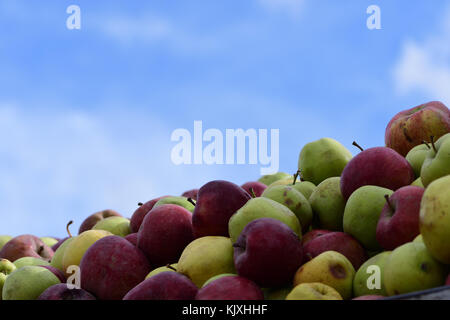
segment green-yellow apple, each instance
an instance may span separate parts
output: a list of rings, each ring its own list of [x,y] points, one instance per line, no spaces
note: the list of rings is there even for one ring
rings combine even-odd
[[[62,261],[62,267],[67,276],[67,270],[70,265],[79,266],[82,258],[85,253],[95,242],[104,237],[112,235],[109,231],[101,230],[88,230],[73,238],[73,239],[67,246],[64,251],[64,255]]]
[[[414,146],[421,144],[424,140],[427,141],[432,136],[438,138],[446,133],[450,132],[450,110],[442,103],[435,100],[401,112],[394,116],[387,126],[385,134],[385,140],[386,146],[395,150],[405,157]]]
[[[67,239],[58,247],[58,248],[55,252],[50,264],[55,268],[61,271],[65,271],[62,263],[66,248],[67,248],[70,243],[70,242],[75,238],[71,237]]]
[[[45,290],[53,285],[61,283],[57,276],[49,270],[40,266],[26,266],[16,270],[7,277],[3,287],[2,296],[3,300],[36,300]]]
[[[85,231],[90,230],[91,230],[94,225],[99,221],[106,218],[113,216],[121,216],[121,214],[120,214],[114,210],[110,209],[106,209],[108,210],[103,210],[95,213],[86,218],[80,226],[78,233],[79,234],[80,234]]]
[[[328,285],[318,282],[311,283],[303,283],[298,285],[287,295],[286,300],[343,300],[339,292],[332,287]]]
[[[296,215],[287,207],[273,200],[263,197],[251,199],[230,218],[229,225],[229,232],[232,243],[236,242],[240,234],[247,224],[254,220],[262,218],[271,218],[279,220],[287,225],[301,238],[301,225]]]
[[[352,158],[350,151],[337,141],[330,138],[322,138],[322,139],[306,144],[302,149],[299,156],[298,167],[304,180],[309,181],[317,185],[327,178],[332,177],[340,176],[344,168]]]
[[[274,182],[285,178],[293,178],[293,176],[287,173],[283,172],[278,172],[274,174],[266,175],[262,176],[258,181],[268,186]]]
[[[440,138],[435,142],[432,141],[430,150],[429,150],[422,166],[420,176],[423,184],[426,188],[430,183],[439,178],[450,174],[450,132]]]
[[[423,237],[420,233],[413,241],[414,242],[422,242],[423,244]]]
[[[185,275],[190,278],[195,285],[199,288],[201,288],[205,282],[213,276],[225,273],[236,273],[233,258],[233,248],[231,240],[229,238],[218,236],[207,236],[195,240],[188,245],[183,252],[178,262],[177,267],[178,272]]]
[[[433,258],[423,243],[417,242],[410,242],[395,249],[388,257],[384,267],[384,283],[388,296],[410,293],[411,292],[424,290],[444,285],[447,273],[445,266]]]
[[[153,208],[157,208],[159,206],[166,204],[173,204],[178,205],[186,209],[192,213],[192,211],[193,213],[195,208],[192,203],[188,201],[188,198],[181,196],[166,196],[168,197],[164,197],[159,200],[154,204]]]
[[[326,251],[309,261],[299,268],[294,278],[294,286],[304,283],[310,283],[319,282],[327,285],[339,292],[343,299],[349,299],[352,297],[353,281],[355,274],[355,269],[349,260],[343,255],[335,251]]]
[[[291,210],[297,217],[300,222],[303,232],[307,232],[312,222],[313,212],[311,206],[306,197],[292,186],[286,185],[280,185],[276,186],[270,186],[262,193],[262,197],[268,198],[273,200],[285,206]]]
[[[42,259],[33,257],[24,257],[14,261],[15,266],[18,268],[20,268],[26,266],[46,266],[50,265],[50,263]]]
[[[220,274],[212,277],[205,282],[202,287],[202,288],[206,286],[212,282],[223,277],[230,276],[236,276],[236,274],[230,273],[223,273],[225,274]]]
[[[7,235],[1,235],[0,238],[0,251],[4,245],[10,240],[12,239],[12,237]]]
[[[376,239],[376,230],[378,221],[382,210],[386,202],[385,195],[392,195],[394,191],[384,188],[370,185],[361,187],[352,193],[346,204],[343,221],[343,226],[344,232],[348,233],[353,236],[368,250],[375,251],[381,248]]]
[[[269,187],[280,185],[287,185],[291,186],[298,191],[304,195],[306,199],[308,199],[316,188],[316,185],[309,181],[299,181],[300,179],[296,180],[294,185],[293,183],[295,179],[295,178],[291,177],[283,179],[279,180],[278,180],[269,185]]]
[[[0,300],[2,300],[2,299],[1,295],[4,284],[5,281],[9,274],[11,274],[15,269],[16,271],[16,267],[13,263],[6,259],[0,259]]]
[[[355,297],[371,295],[378,295],[385,296],[387,295],[383,281],[384,279],[384,270],[387,259],[391,253],[391,251],[385,251],[374,256],[365,262],[356,272],[353,284],[353,292]]]
[[[420,175],[419,178],[418,178],[410,185],[415,186],[416,186],[424,188],[424,186],[422,182]]]
[[[446,264],[450,264],[450,174],[431,183],[426,189],[421,202],[420,215],[420,231],[423,238],[423,241],[430,252],[436,259]]]
[[[153,270],[147,275],[145,279],[147,279],[151,277],[160,273],[168,271],[171,272],[177,272],[177,263],[173,264],[166,266],[159,267]]]
[[[343,231],[343,219],[346,202],[342,195],[340,188],[340,177],[331,177],[320,183],[312,194],[309,200],[315,216],[315,222],[318,224],[318,228],[334,231]]]
[[[406,156],[406,159],[410,164],[414,171],[416,177],[420,177],[421,168],[423,164],[428,152],[430,149],[430,145],[426,144],[420,144],[411,149]]]
[[[131,233],[130,224],[130,220],[126,218],[113,216],[114,217],[109,217],[101,220],[95,224],[92,230],[103,230],[108,231],[115,235],[119,236],[124,237],[130,234]]]
[[[54,238],[50,237],[42,237],[40,238],[47,246],[51,247],[55,245],[57,242],[58,244],[58,240]]]

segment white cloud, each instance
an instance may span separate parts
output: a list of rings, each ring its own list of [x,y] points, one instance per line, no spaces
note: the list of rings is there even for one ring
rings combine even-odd
[[[285,13],[293,17],[298,17],[300,14],[303,8],[305,0],[258,0],[262,6],[271,11],[276,12],[280,12]]]
[[[429,95],[432,100],[440,100],[450,104],[450,25],[450,7],[449,7],[440,26],[440,32],[429,36],[422,41],[414,40],[408,40],[404,42],[402,52],[400,58],[397,62],[393,71],[394,80],[397,91],[403,95],[417,91]]]

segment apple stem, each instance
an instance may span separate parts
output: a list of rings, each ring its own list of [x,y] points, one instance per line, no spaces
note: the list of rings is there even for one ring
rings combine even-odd
[[[430,138],[432,147],[435,153],[437,153],[437,150],[435,146],[434,139],[436,137],[432,136]]]
[[[172,270],[176,272],[177,272],[176,268],[175,268],[169,264],[167,264],[166,267],[167,268]]]
[[[191,198],[188,198],[187,201],[191,203],[194,207],[196,206],[196,202]]]
[[[71,222],[70,220],[66,226],[66,229],[68,234],[71,239],[72,237],[72,235],[69,229],[70,225],[74,223],[73,222],[71,219]]]
[[[252,198],[256,198],[256,195],[253,188],[251,188],[253,187],[249,188],[250,193],[252,197]]]
[[[428,142],[424,140],[423,139],[422,144],[425,144],[429,150],[430,149],[431,149],[428,143],[426,143]]]
[[[144,203],[140,202],[139,201],[138,206],[142,206],[143,204]]]
[[[389,199],[389,195],[385,194],[387,195],[384,196],[389,207],[392,211],[396,211],[395,210],[392,205]]]
[[[353,141],[352,145],[355,146],[362,151],[364,151],[364,149],[355,141]]]

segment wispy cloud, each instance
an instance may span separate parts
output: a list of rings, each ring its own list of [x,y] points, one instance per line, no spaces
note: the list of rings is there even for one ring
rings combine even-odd
[[[404,42],[401,55],[395,66],[393,73],[396,88],[399,93],[403,95],[418,91],[430,95],[433,99],[442,100],[450,105],[450,48],[448,45],[450,42],[450,6],[449,6],[439,27],[441,29],[437,33],[430,35],[425,40],[408,40]]]

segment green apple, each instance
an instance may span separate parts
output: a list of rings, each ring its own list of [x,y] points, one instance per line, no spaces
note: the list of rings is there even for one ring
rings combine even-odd
[[[285,178],[289,178],[293,179],[293,176],[287,173],[283,172],[278,172],[274,174],[266,175],[262,176],[258,181],[268,186],[274,182]]]
[[[10,240],[12,239],[12,237],[7,235],[1,235],[0,238],[0,251],[6,243]]]
[[[340,177],[332,177],[326,179],[319,184],[309,199],[309,201],[313,210],[318,228],[334,231],[343,231],[343,219],[346,202],[342,195],[340,187]]]
[[[302,181],[296,180],[295,184],[293,184],[294,180],[293,176],[288,178],[282,179],[274,182],[268,186],[269,188],[273,186],[282,185],[287,185],[291,186],[298,191],[304,195],[306,199],[308,199],[316,188],[316,187],[312,182],[306,181]]]
[[[153,208],[166,204],[173,204],[178,205],[188,210],[188,211],[193,212],[195,208],[195,206],[190,202],[189,202],[187,197],[179,196],[169,196],[163,198],[156,202]]]
[[[350,151],[337,141],[330,138],[322,138],[322,139],[306,144],[300,152],[298,163],[298,167],[304,180],[309,181],[317,185],[329,177],[335,177],[340,176],[344,168],[352,158]]]
[[[421,168],[427,155],[429,150],[430,150],[430,146],[426,144],[422,144],[416,146],[410,150],[406,156],[406,159],[410,164],[414,171],[416,177],[420,177]]]
[[[45,244],[49,247],[51,247],[57,243],[58,243],[58,240],[55,239],[51,237],[42,237],[40,238],[44,243]]]
[[[22,257],[22,258],[15,260],[14,263],[17,268],[20,268],[26,266],[48,266],[51,264],[50,263],[46,261],[39,258],[31,257]]]
[[[446,264],[450,264],[450,174],[434,181],[426,188],[421,202],[420,215],[420,230],[423,240],[423,241],[430,252],[436,259]]]
[[[384,271],[384,283],[388,296],[403,294],[432,288],[444,285],[447,273],[445,266],[433,258],[423,243],[417,242],[410,242],[396,248],[389,256],[385,264]]]
[[[335,251],[325,251],[300,267],[296,273],[294,279],[294,286],[304,283],[312,283],[319,282],[334,288],[341,295],[343,299],[349,299],[352,297],[353,281],[355,274],[354,268],[350,261],[343,255]]]
[[[355,275],[353,285],[353,289],[354,297],[358,297],[368,295],[376,295],[385,296],[387,295],[385,287],[383,282],[384,278],[384,270],[387,259],[391,253],[391,251],[386,251],[378,254],[367,260],[358,270]],[[379,280],[378,278],[377,269],[371,266],[377,266],[379,269]],[[370,280],[370,283],[367,281]]]
[[[172,264],[169,266],[165,266],[159,267],[153,270],[147,275],[145,279],[147,279],[151,277],[160,273],[169,271],[170,272],[177,272],[177,264],[175,263],[176,264]]]
[[[102,230],[89,230],[83,232],[74,238],[67,246],[64,251],[64,255],[62,259],[62,264],[63,272],[67,273],[67,268],[72,265],[77,266],[79,265],[84,254],[96,241],[104,237],[114,235],[108,231]]]
[[[303,283],[298,285],[287,295],[286,300],[343,300],[339,292],[332,287],[328,285],[318,282],[312,283]]]
[[[296,215],[287,207],[273,200],[263,197],[259,197],[257,198],[252,198],[231,217],[229,221],[229,234],[232,242],[235,243],[246,225],[254,220],[262,218],[271,218],[279,220],[287,225],[301,238],[302,235],[301,230],[301,225]]]
[[[69,244],[69,243],[75,238],[71,237],[69,238],[63,242],[55,252],[53,256],[50,264],[51,266],[64,272],[63,264],[62,263],[65,252],[66,249]]]
[[[113,216],[101,220],[95,224],[92,230],[103,230],[108,231],[115,235],[119,236],[124,237],[130,234],[131,233],[130,224],[130,220],[123,217]]]
[[[431,143],[432,146],[428,152],[421,169],[421,173],[420,174],[423,185],[426,187],[433,181],[439,178],[450,174],[450,132],[437,140],[435,143]]]
[[[0,259],[0,300],[2,300],[2,299],[1,295],[4,284],[8,275],[12,273],[15,269],[16,271],[16,266],[10,261],[6,259]]]
[[[413,241],[414,242],[422,242],[423,244],[423,237],[420,233]]]
[[[212,282],[223,277],[230,276],[236,276],[236,274],[230,273],[223,273],[225,274],[220,274],[212,277],[205,282],[202,287],[202,288],[206,286]]]
[[[344,212],[343,225],[344,232],[348,233],[354,237],[368,250],[374,251],[382,249],[376,239],[376,229],[381,212],[386,202],[385,195],[392,195],[394,191],[381,187],[368,185],[359,188],[352,193],[346,204]]]
[[[291,210],[297,217],[300,222],[301,227],[303,232],[307,232],[312,222],[313,212],[310,204],[303,194],[296,190],[293,186],[285,185],[286,186],[280,185],[276,186],[269,187],[262,193],[261,197],[267,198],[275,201],[285,206]]]
[[[422,182],[420,175],[419,178],[418,178],[410,185],[415,186],[416,186],[424,188],[424,186]]]
[[[26,266],[19,269],[17,269],[7,277],[3,287],[2,296],[3,300],[36,300],[45,290],[51,286],[61,283],[57,276],[55,275],[49,270],[43,267],[37,266]]]
[[[199,238],[190,243],[184,250],[178,262],[177,267],[178,272],[185,275],[190,278],[197,287],[200,289],[207,280],[214,276],[226,273],[236,273],[233,258],[233,254],[234,250],[231,242],[229,238],[218,236],[207,236],[205,237]]]

